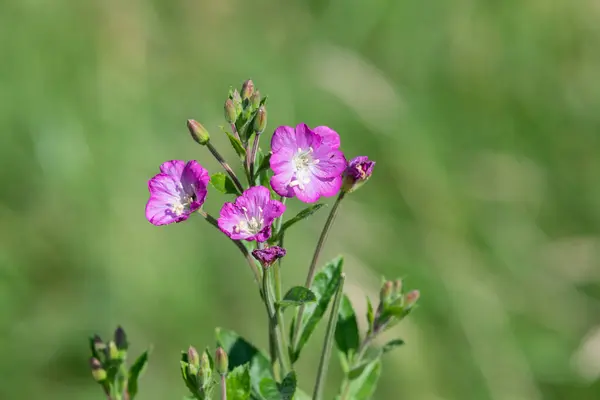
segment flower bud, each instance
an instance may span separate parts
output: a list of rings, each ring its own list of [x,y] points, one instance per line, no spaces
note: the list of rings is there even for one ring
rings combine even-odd
[[[393,288],[393,284],[391,281],[387,281],[385,282],[384,282],[380,290],[380,301],[383,305],[384,304],[388,302],[392,294]]]
[[[420,297],[420,291],[418,290],[412,290],[404,296],[404,304],[405,308],[412,308],[416,303]]]
[[[250,98],[250,102],[252,109],[256,109],[260,106],[261,98],[260,92],[257,90],[255,90],[253,94]]]
[[[187,126],[190,133],[192,137],[195,141],[201,145],[205,145],[210,141],[210,136],[207,130],[199,123],[193,119],[189,119],[187,122]]]
[[[242,113],[243,108],[242,107],[242,99],[239,92],[235,89],[232,95],[232,101],[235,107],[237,117],[238,116]]]
[[[221,375],[223,375],[227,374],[228,370],[228,358],[227,354],[222,347],[218,347],[216,351],[215,358],[215,364],[217,372]]]
[[[193,366],[197,369],[200,365],[200,357],[196,349],[192,346],[189,346],[187,354],[187,358],[188,364]]]
[[[268,248],[262,249],[258,249],[251,251],[254,258],[260,262],[264,269],[268,268],[276,261],[286,255],[286,250],[278,246],[273,246]]]
[[[108,351],[109,359],[112,360],[116,360],[120,359],[120,353],[114,341],[110,341],[108,344]]]
[[[263,104],[263,106],[260,106],[256,114],[254,121],[254,130],[259,134],[263,132],[265,130],[267,122],[267,113],[266,108]]]
[[[369,179],[372,173],[375,162],[370,160],[365,156],[359,156],[350,161],[344,173],[344,179],[342,187],[342,192],[351,193],[357,189]]]
[[[119,350],[127,350],[128,346],[128,344],[126,334],[124,329],[120,326],[118,326],[114,333],[114,340],[116,345]]]
[[[243,83],[242,87],[241,96],[242,100],[244,100],[248,99],[253,95],[254,91],[254,84],[252,80],[248,80]]]
[[[394,281],[393,286],[393,291],[395,295],[400,295],[402,290],[402,281],[399,279],[398,279]]]
[[[97,359],[92,357],[90,360],[90,364],[92,372],[92,375],[95,381],[100,382],[104,381],[107,377],[106,369],[105,371],[100,361]]]
[[[227,99],[224,105],[224,112],[226,121],[231,124],[235,123],[237,119],[238,115],[236,109],[236,108],[232,99]]]
[[[208,353],[204,351],[201,356],[200,361],[198,372],[198,377],[199,383],[201,387],[206,387],[210,382],[211,377],[212,373],[212,370]]]
[[[94,335],[93,340],[93,347],[96,353],[101,353],[105,351],[106,347],[106,345],[102,340],[99,335]]]

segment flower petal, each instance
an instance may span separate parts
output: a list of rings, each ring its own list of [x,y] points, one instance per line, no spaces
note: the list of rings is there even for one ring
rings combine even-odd
[[[172,160],[164,162],[162,165],[161,163],[160,169],[161,173],[167,174],[173,178],[178,181],[180,180],[186,163],[180,160]]]
[[[220,215],[218,219],[218,225],[222,232],[232,239],[239,240],[248,238],[248,235],[242,232],[235,228],[238,227],[241,221],[245,219],[245,216],[241,213],[239,208],[232,203],[225,203],[220,211]]]
[[[295,194],[298,199],[306,203],[313,203],[317,201],[322,197],[328,197],[335,196],[340,190],[342,183],[342,179],[341,175],[333,178],[323,179],[313,175],[310,179],[310,181],[304,185],[302,190],[297,186],[293,188]]]
[[[296,149],[298,146],[296,143],[296,137],[295,132],[293,127],[287,126],[281,126],[275,129],[271,142],[271,148],[273,153],[277,152],[284,148]]]
[[[314,132],[322,138],[321,144],[326,146],[332,149],[336,150],[340,147],[341,143],[339,134],[332,129],[326,126],[318,126],[313,129]]]
[[[296,135],[296,148],[292,148],[294,151],[298,149],[308,149],[309,147],[316,148],[320,146],[321,142],[321,137],[314,133],[305,123],[297,124],[295,131]]]
[[[207,192],[207,185],[210,179],[210,177],[207,170],[202,167],[197,161],[191,160],[186,164],[181,176],[181,183],[186,194],[190,195],[195,195],[196,199],[194,203],[200,203],[196,209],[204,203]]]
[[[312,173],[320,178],[332,178],[337,176],[341,176],[347,167],[347,162],[343,153],[338,150],[326,151],[326,146],[321,146],[314,154],[315,159],[319,159],[319,163],[310,168]]]
[[[248,189],[244,191],[243,195],[236,199],[236,206],[240,207],[245,207],[247,211],[249,217],[256,217],[260,216],[265,209],[270,199],[270,190],[263,186],[255,186]]]
[[[271,169],[275,172],[275,174],[294,171],[292,160],[293,156],[297,149],[286,148],[284,147],[279,150],[271,155],[270,161],[270,165]]]
[[[270,200],[264,209],[263,216],[265,225],[270,226],[274,220],[274,219],[279,217],[286,211],[286,206],[281,202],[277,200]]]
[[[155,195],[166,196],[179,199],[180,190],[177,181],[170,176],[164,173],[161,173],[154,176],[148,183],[148,188],[151,194],[151,196]]]
[[[281,196],[288,197],[294,197],[294,192],[289,185],[292,180],[293,176],[293,171],[286,171],[275,175],[271,177],[270,182],[271,186],[276,193]]]
[[[251,238],[246,239],[249,240],[256,240],[259,242],[264,242],[268,240],[270,238],[271,234],[271,228],[270,224],[269,224],[261,230],[261,231]]]

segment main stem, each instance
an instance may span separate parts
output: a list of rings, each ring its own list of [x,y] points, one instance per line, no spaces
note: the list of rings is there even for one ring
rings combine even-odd
[[[365,337],[352,361],[352,365],[350,366],[349,370],[351,370],[359,365],[367,349],[371,342],[380,331],[372,332]],[[347,379],[345,379],[343,386],[342,394],[341,395],[340,400],[346,400],[348,396],[350,388],[350,381]]]
[[[221,386],[221,400],[227,400],[227,395],[226,380],[226,376],[225,374],[221,374],[220,376]]]
[[[211,153],[217,160],[229,175],[240,194],[242,194],[244,190],[241,183],[234,172],[229,165],[211,143],[210,140],[206,145]]]
[[[327,374],[334,338],[335,330],[339,314],[339,308],[342,296],[343,296],[343,289],[345,281],[345,274],[342,272],[336,293],[329,320],[318,369],[317,377],[313,393],[313,400],[321,400],[322,396],[323,386]]]
[[[288,346],[285,331],[284,319],[282,310],[277,306],[276,315],[276,325],[277,333],[281,341],[281,345],[284,350],[284,357],[286,358],[281,360],[282,372],[287,373],[287,369],[283,367],[284,363],[286,366],[290,365],[289,354],[287,350]],[[275,301],[278,302],[282,300],[282,282],[280,273],[282,258],[281,258],[272,266],[273,272],[273,278],[275,290]],[[276,233],[280,235],[279,238],[278,246],[283,247],[284,236],[281,232],[281,229],[283,220],[283,216],[280,216],[276,223]],[[282,196],[280,198],[281,203],[285,205],[287,198]]]
[[[341,191],[336,200],[332,208],[321,233],[310,265],[305,285],[306,288],[310,288],[313,282],[317,264],[320,253],[325,242],[330,229],[334,221],[339,206],[345,195],[345,191]],[[298,345],[301,326],[301,322],[305,307],[301,305],[298,310],[295,321],[296,321],[292,344],[292,348],[296,351]]]
[[[250,254],[247,249],[241,242],[237,240],[231,239],[232,241],[238,248],[242,253],[251,269],[255,277],[255,279],[262,293],[262,288],[260,288],[261,281],[262,277],[260,272],[256,265],[255,261]],[[219,229],[217,220],[209,214],[203,210],[199,208],[198,213],[204,217],[210,224]]]
[[[276,358],[279,360],[282,375],[285,376],[288,372],[288,368],[285,357],[286,353],[286,349],[283,343],[284,339],[276,328],[277,324],[277,311],[270,288],[269,279],[269,269],[266,269],[263,274],[263,288],[264,298],[269,318],[270,337],[272,337],[275,345]]]

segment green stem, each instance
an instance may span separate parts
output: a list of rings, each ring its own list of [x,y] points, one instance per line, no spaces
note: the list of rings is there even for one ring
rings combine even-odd
[[[358,366],[362,360],[363,357],[370,344],[372,341],[380,331],[372,332],[365,337],[358,350],[355,356],[353,357],[351,365],[348,370],[351,370]],[[344,400],[348,397],[350,386],[350,381],[346,378],[344,381],[342,393],[340,400]]]
[[[266,269],[263,274],[263,288],[264,298],[269,318],[270,337],[273,337],[273,339],[275,350],[275,358],[279,360],[282,375],[285,376],[289,370],[286,361],[286,349],[283,344],[284,339],[280,334],[279,330],[277,328],[277,311],[270,288],[269,279],[270,276],[269,269]],[[272,364],[274,364],[274,360],[272,357]]]
[[[237,130],[235,123],[231,123],[231,127],[233,134],[237,140],[238,139],[241,143],[241,139]]]
[[[332,307],[322,351],[318,369],[317,377],[313,393],[313,400],[321,400],[322,396],[323,386],[327,373],[332,349],[334,342],[334,338],[335,330],[339,314],[339,308],[343,294],[343,289],[345,281],[345,274],[342,272]]]
[[[251,155],[249,160],[248,167],[249,174],[252,178],[254,181],[255,165],[256,157],[258,149],[260,134],[259,132],[256,132],[252,148]]]
[[[226,376],[227,375],[223,374],[220,376],[221,386],[221,400],[227,400],[227,395],[226,380]]]
[[[260,272],[254,260],[250,254],[245,246],[240,241],[231,239],[231,240],[238,248],[241,252],[245,258],[253,273],[256,281],[260,289],[260,284],[262,277]],[[205,220],[218,229],[218,221],[213,217],[202,209],[198,209],[198,213],[205,218]],[[262,288],[261,291],[262,294]]]
[[[239,194],[243,194],[244,189],[241,183],[234,172],[229,165],[211,143],[210,140],[206,145],[211,153],[217,160],[225,170],[231,178],[236,187],[239,192]]]
[[[333,206],[327,219],[317,243],[317,244],[309,269],[305,285],[306,288],[310,288],[313,282],[319,255],[326,240],[330,229],[335,219],[339,206],[345,195],[344,191],[341,190]],[[301,326],[301,322],[305,307],[303,305],[299,307],[295,320],[296,321],[292,344],[292,349],[296,350],[299,342]]]

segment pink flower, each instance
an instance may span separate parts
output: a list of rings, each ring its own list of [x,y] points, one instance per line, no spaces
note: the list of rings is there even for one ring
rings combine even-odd
[[[270,199],[270,191],[266,187],[260,186],[255,186],[248,189],[232,203],[225,203],[222,208],[218,220],[218,226],[226,235],[235,240],[241,240],[265,242],[271,235],[271,225],[275,218],[279,217],[285,212],[285,205],[278,201]]]
[[[163,163],[160,167],[161,173],[154,176],[148,183],[150,194],[146,207],[146,217],[149,222],[157,226],[180,222],[186,220],[190,214],[200,208],[205,200],[207,192],[207,185],[210,178],[207,171],[195,160],[187,161],[173,160]]]
[[[340,145],[340,139],[338,134],[328,127],[320,126],[311,130],[307,125],[302,123],[295,128],[284,126],[277,128],[271,141],[272,153],[270,165],[275,174],[270,181],[274,191],[282,196],[289,197],[295,196],[300,200],[307,203],[316,202],[321,196],[328,197],[336,195],[339,191],[342,184],[342,174],[347,166],[345,157],[339,149]]]

